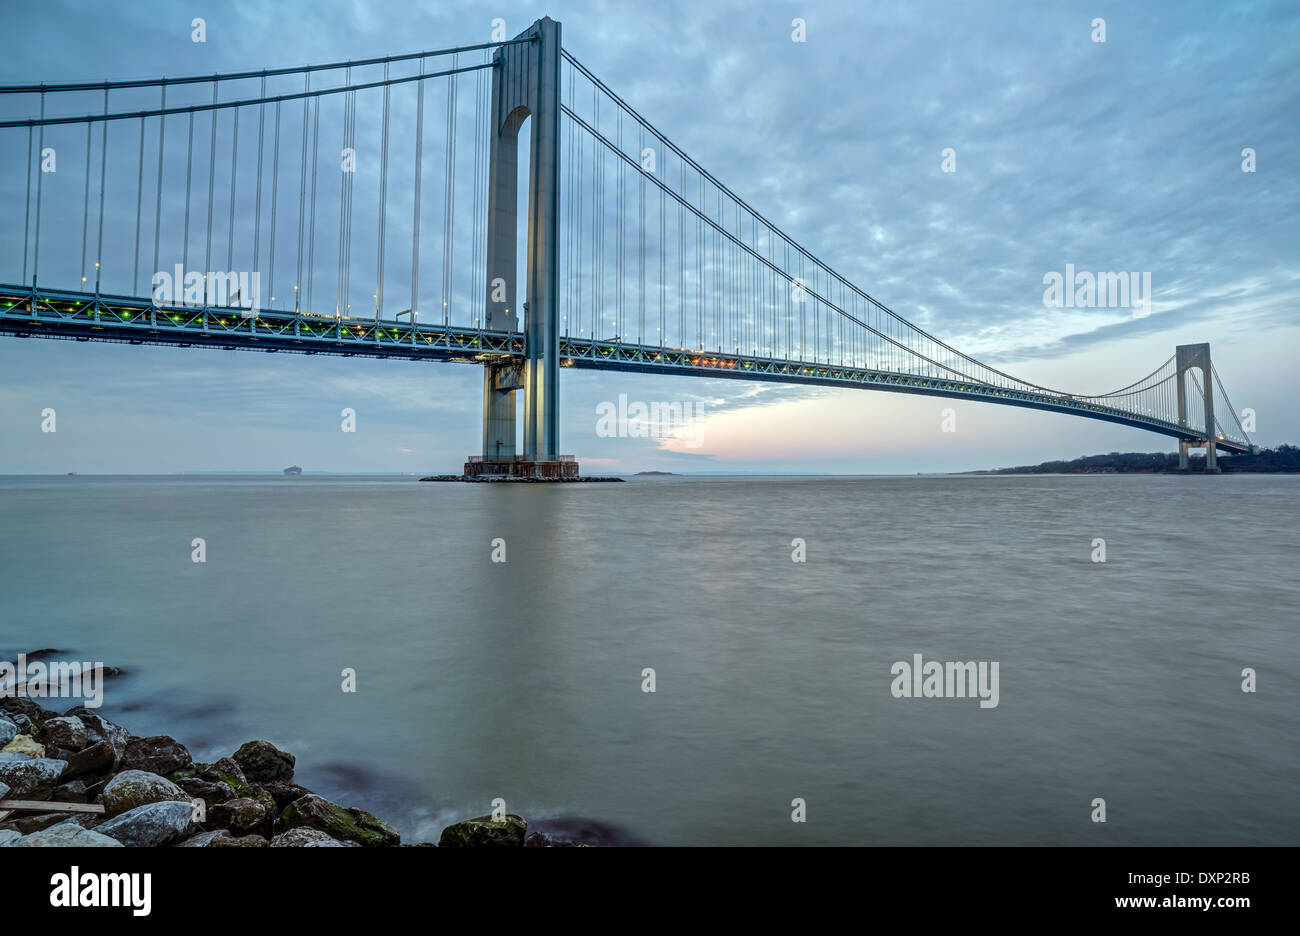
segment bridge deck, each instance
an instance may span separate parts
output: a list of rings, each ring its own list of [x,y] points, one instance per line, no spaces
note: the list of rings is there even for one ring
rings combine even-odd
[[[161,307],[137,298],[0,285],[0,333],[32,337],[235,350],[374,357],[481,364],[504,356],[524,358],[523,333],[438,324],[399,322],[262,310],[255,317],[230,308]],[[1118,423],[1182,439],[1204,439],[1202,430],[1061,394],[1053,395],[949,378],[921,376],[869,368],[633,344],[561,336],[560,345],[561,366],[570,367],[872,389],[1019,406]],[[1218,448],[1237,453],[1249,451],[1247,446],[1220,438]]]

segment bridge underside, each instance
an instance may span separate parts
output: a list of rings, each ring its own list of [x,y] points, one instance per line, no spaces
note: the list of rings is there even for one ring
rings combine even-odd
[[[526,343],[522,333],[436,324],[398,322],[269,311],[246,317],[235,308],[162,308],[146,300],[0,285],[0,334],[72,340],[222,349],[488,364],[524,361]],[[1192,445],[1207,443],[1203,431],[1061,395],[1036,393],[947,378],[917,376],[872,369],[603,341],[559,337],[560,366],[565,367],[870,389],[1000,404],[1061,413],[1120,424],[1177,438]],[[1244,454],[1250,447],[1218,438],[1217,450]]]

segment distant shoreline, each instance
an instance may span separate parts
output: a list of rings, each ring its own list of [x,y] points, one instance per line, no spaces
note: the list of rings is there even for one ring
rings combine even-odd
[[[1175,474],[1179,472],[1179,462],[1177,454],[1169,452],[1147,453],[1123,453],[1113,452],[1103,455],[1085,456],[1071,460],[1045,462],[1038,465],[960,472],[964,475],[1088,474]],[[1282,474],[1300,473],[1300,448],[1285,444],[1273,449],[1261,449],[1251,454],[1219,455],[1218,465],[1222,473]],[[1194,456],[1189,457],[1189,473],[1199,473],[1205,470],[1205,456]]]

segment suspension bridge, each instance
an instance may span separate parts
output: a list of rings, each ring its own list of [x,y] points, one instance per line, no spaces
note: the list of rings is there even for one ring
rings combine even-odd
[[[1068,393],[1020,380],[955,349],[880,303],[786,234],[674,144],[562,46],[560,24],[545,17],[511,40],[363,60],[195,77],[0,86],[0,101],[28,116],[0,121],[0,198],[7,207],[0,267],[0,333],[25,337],[470,363],[484,367],[483,448],[466,473],[576,477],[575,460],[558,454],[559,369],[569,367],[871,389],[1027,407],[1127,425],[1177,438],[1183,469],[1191,448],[1206,448],[1206,471],[1217,471],[1216,451],[1247,452],[1252,446],[1210,360],[1209,344],[1186,344],[1144,378],[1105,394]],[[527,231],[520,231],[519,149],[527,126]],[[523,393],[522,452],[515,394]]]

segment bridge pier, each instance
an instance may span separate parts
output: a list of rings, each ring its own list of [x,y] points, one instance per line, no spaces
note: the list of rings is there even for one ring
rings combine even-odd
[[[516,457],[516,409],[515,392],[522,386],[520,365],[512,361],[486,364],[484,370],[483,458],[509,461]]]
[[[532,41],[499,47],[493,58],[486,277],[486,328],[513,331],[517,327],[518,136],[525,120],[531,117],[525,302],[522,322],[526,357],[522,366],[507,362],[485,361],[483,455],[467,463],[465,472],[505,474],[539,477],[577,476],[576,461],[559,455],[558,420],[559,350],[558,331],[561,24],[545,16],[517,36]],[[524,392],[523,454],[517,457],[515,390]]]

